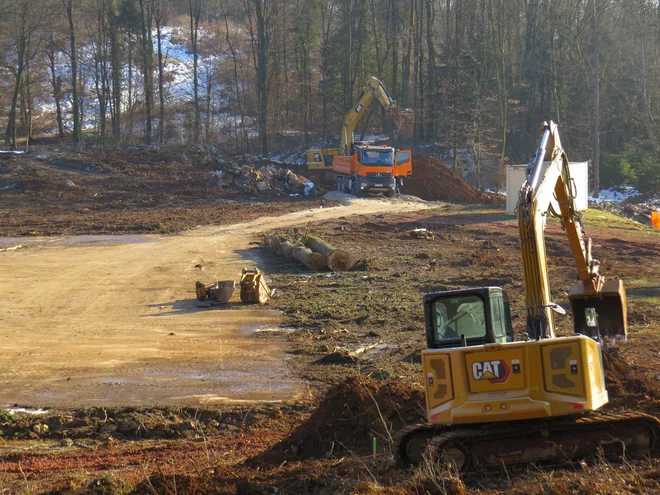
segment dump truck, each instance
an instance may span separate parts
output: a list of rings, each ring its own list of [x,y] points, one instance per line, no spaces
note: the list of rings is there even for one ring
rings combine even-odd
[[[341,148],[331,148],[308,150],[308,170],[333,171],[336,175],[336,190],[358,196],[371,192],[381,192],[388,197],[393,197],[402,186],[404,178],[412,175],[412,156],[410,150],[398,150],[389,146],[376,146],[369,142],[355,141],[354,136],[355,128],[367,112],[373,100],[377,100],[394,121],[399,132],[411,133],[414,115],[411,109],[400,109],[380,80],[372,76],[368,80],[356,103],[346,115],[343,122],[341,132]]]

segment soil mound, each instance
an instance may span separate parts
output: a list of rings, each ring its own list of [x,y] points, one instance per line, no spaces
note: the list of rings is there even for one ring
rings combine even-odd
[[[501,198],[478,191],[446,166],[442,161],[434,157],[426,155],[416,155],[414,159],[412,176],[404,180],[403,193],[413,195],[428,201],[444,201],[463,204],[473,204],[484,203],[491,204],[505,202]]]
[[[424,393],[419,385],[397,380],[384,382],[379,382],[363,377],[350,377],[330,390],[314,413],[290,435],[267,451],[245,462],[249,464],[279,464],[285,460],[296,458],[317,458],[331,454],[338,455],[350,452],[355,455],[365,455],[372,452],[372,439],[376,437],[379,450],[392,447],[393,435],[405,425],[423,421],[424,407]]]
[[[660,401],[656,400],[660,391],[660,386],[650,378],[637,372],[618,355],[618,350],[614,348],[603,352],[603,362],[609,399],[608,408],[642,409],[647,412],[660,411]]]

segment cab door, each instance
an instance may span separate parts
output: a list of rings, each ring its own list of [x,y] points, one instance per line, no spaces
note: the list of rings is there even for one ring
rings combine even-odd
[[[401,150],[396,152],[394,176],[397,177],[409,176],[412,175],[412,157],[411,150]]]

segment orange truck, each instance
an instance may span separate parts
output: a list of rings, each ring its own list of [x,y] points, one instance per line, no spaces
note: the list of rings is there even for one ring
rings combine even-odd
[[[388,146],[378,146],[354,140],[354,130],[359,122],[367,112],[369,106],[375,98],[392,117],[399,131],[409,133],[412,127],[414,115],[410,109],[400,109],[378,78],[370,77],[356,104],[344,118],[341,134],[341,148],[308,150],[308,170],[332,170],[336,175],[337,190],[357,196],[371,192],[381,192],[388,197],[392,197],[402,186],[404,177],[412,176],[412,158],[410,150],[397,150]]]

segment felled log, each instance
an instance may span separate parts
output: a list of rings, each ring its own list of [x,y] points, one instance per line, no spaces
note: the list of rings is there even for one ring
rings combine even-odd
[[[310,249],[304,246],[298,246],[294,247],[291,253],[291,257],[303,264],[310,269],[319,271],[326,267],[327,261],[325,256],[319,253],[315,253]]]
[[[275,235],[271,236],[265,236],[264,239],[265,244],[274,249],[278,251],[279,251],[280,247],[281,239],[279,236],[273,236]]]
[[[267,236],[265,239],[266,244],[273,248],[279,253],[286,257],[293,258],[310,269],[319,271],[325,268],[327,264],[326,258],[323,254],[315,253],[306,247],[304,246],[295,246],[290,242],[279,236]]]
[[[292,252],[295,246],[290,242],[288,241],[282,240],[280,243],[280,253],[287,257],[291,257]]]
[[[349,252],[342,249],[338,249],[328,244],[320,238],[315,236],[307,235],[303,237],[302,242],[314,252],[324,255],[327,259],[327,266],[334,271],[346,271],[350,269],[354,266],[356,261],[353,256]]]

